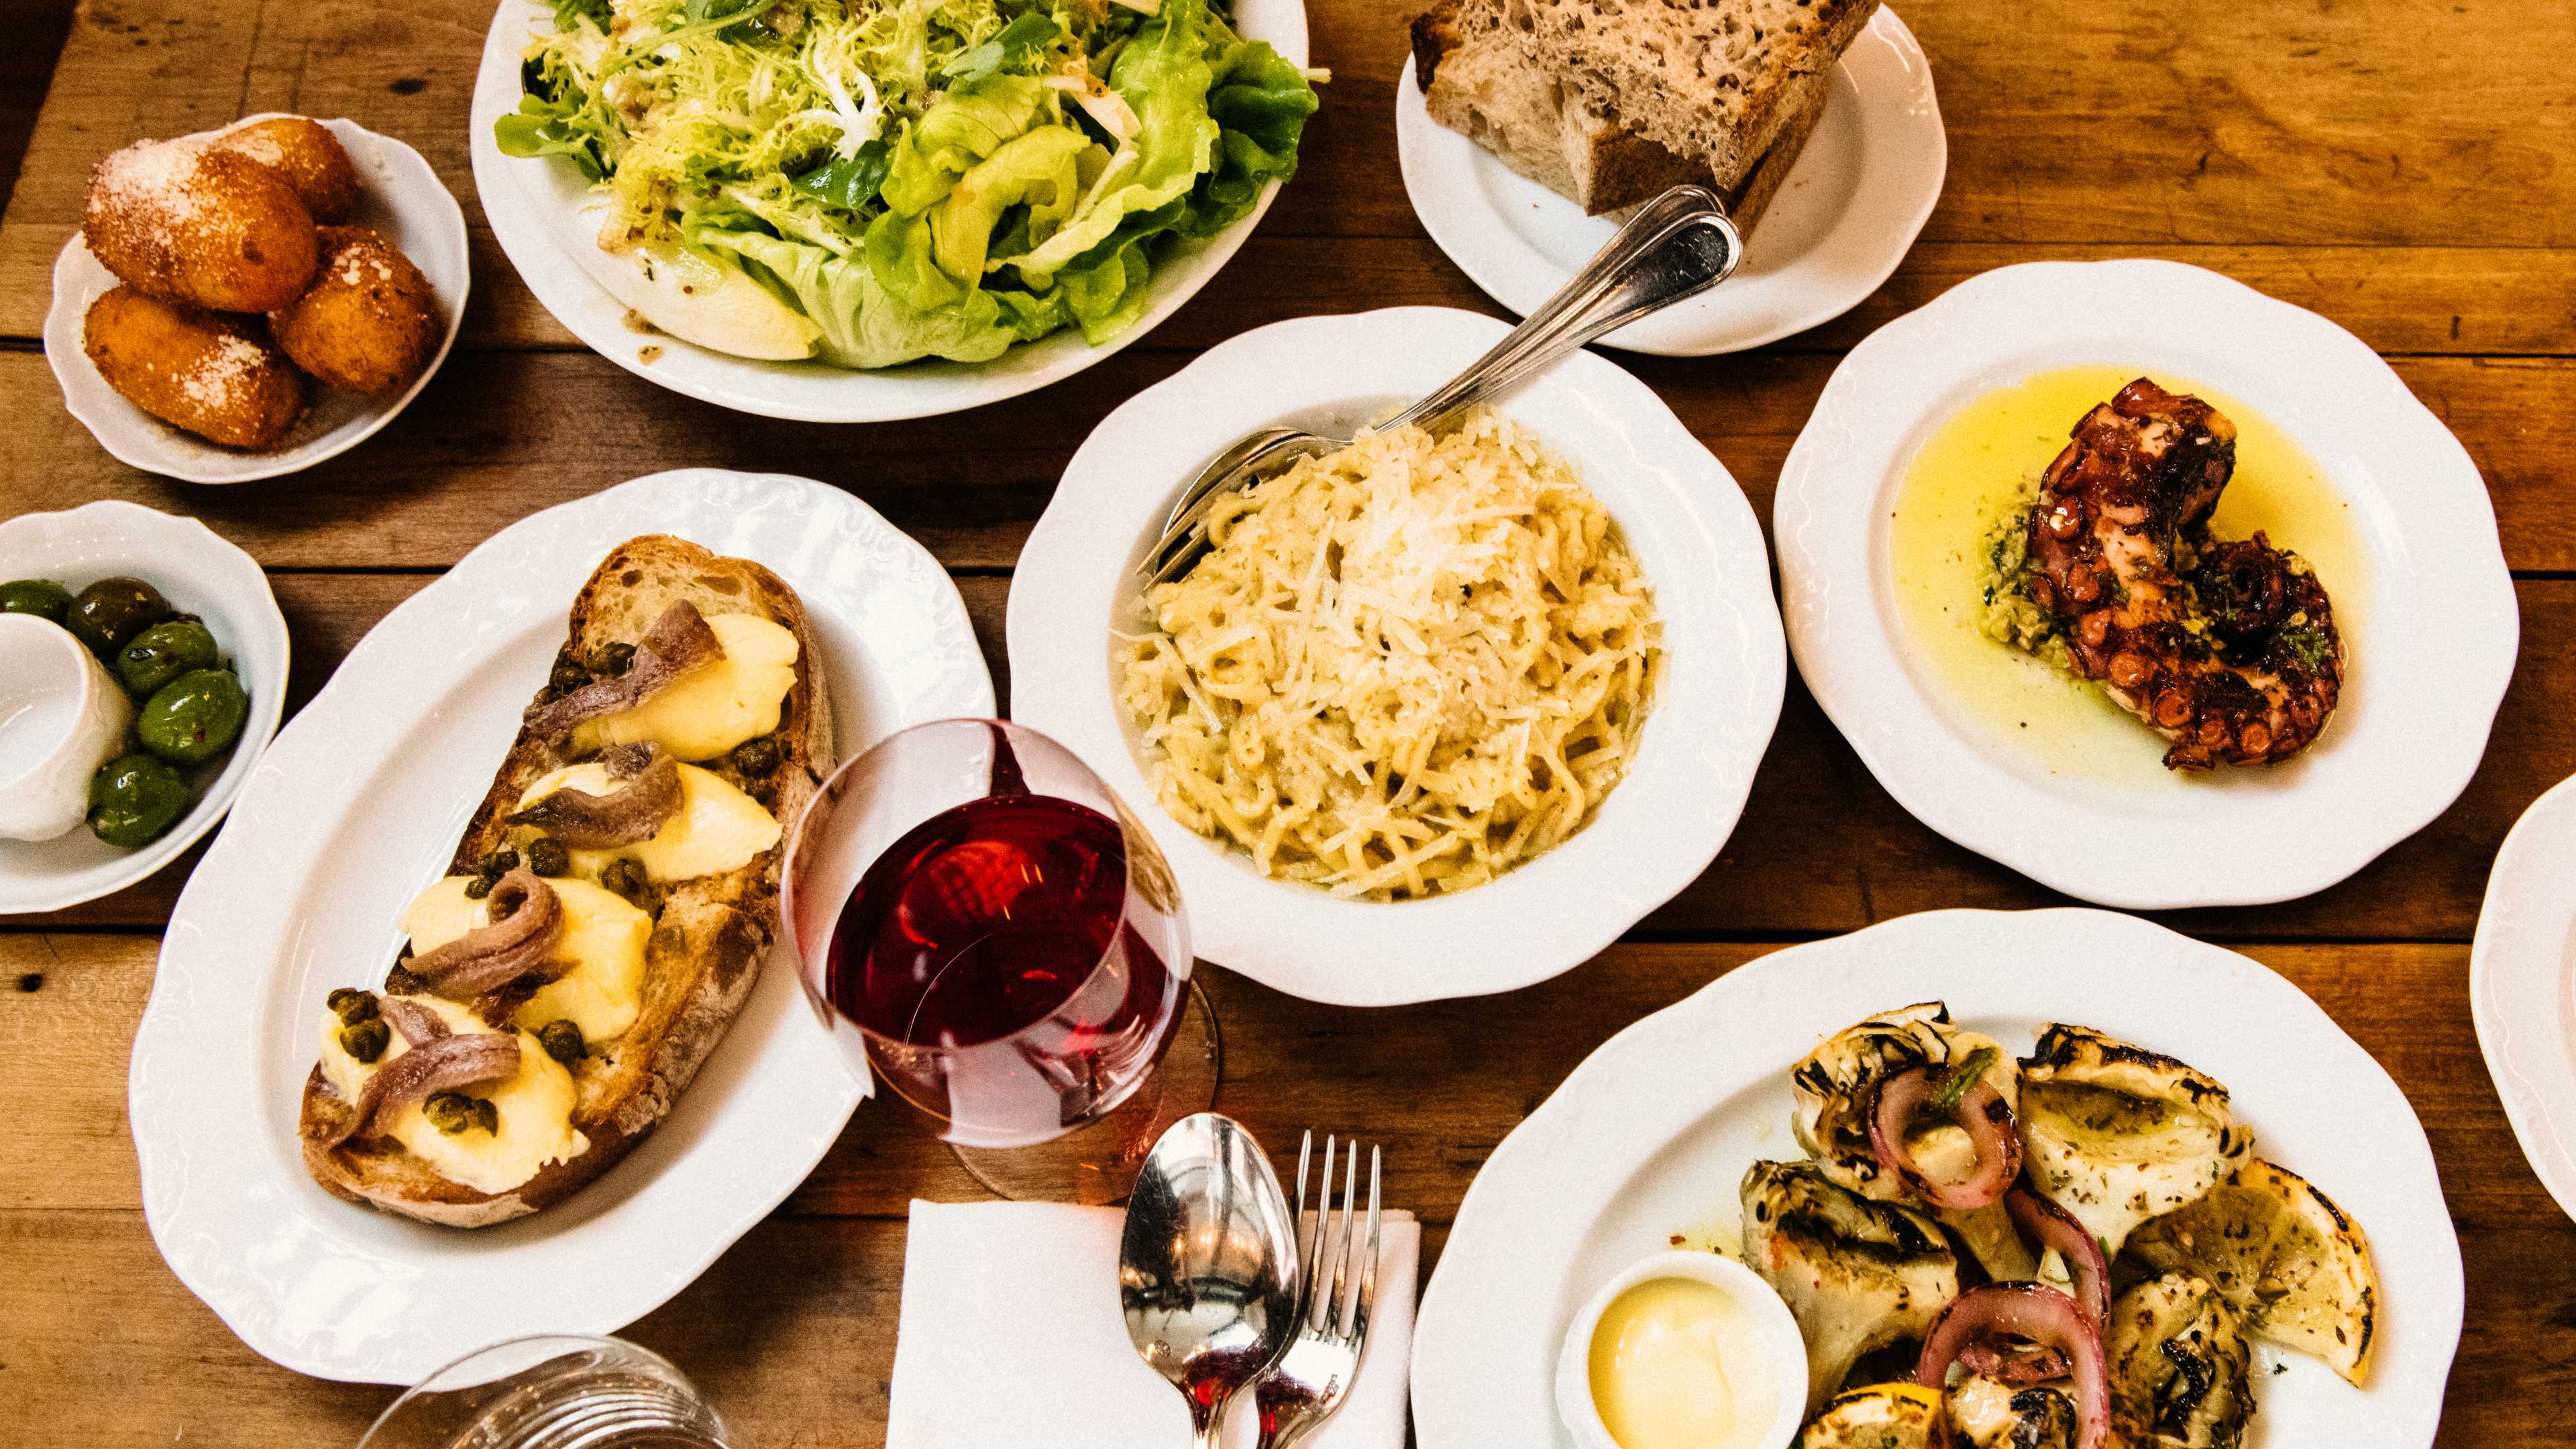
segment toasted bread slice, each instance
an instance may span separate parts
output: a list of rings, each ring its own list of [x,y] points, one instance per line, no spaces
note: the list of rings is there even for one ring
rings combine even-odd
[[[339,1147],[324,1147],[354,1108],[330,1087],[319,1066],[307,1080],[302,1107],[304,1156],[314,1179],[339,1196],[429,1222],[472,1228],[523,1216],[562,1200],[615,1163],[665,1116],[745,1002],[779,924],[779,872],[788,837],[736,870],[651,886],[637,902],[653,914],[640,1014],[631,1029],[582,1058],[572,1073],[578,1096],[572,1119],[588,1148],[504,1193],[485,1193],[446,1178],[389,1139],[354,1138]],[[762,803],[789,831],[835,762],[831,712],[816,638],[798,596],[770,570],[666,535],[633,538],[612,551],[577,595],[558,665],[578,668],[609,644],[634,644],[666,608],[685,599],[707,617],[750,612],[786,627],[798,641],[795,679],[781,707],[776,767],[747,776],[733,755],[701,764]],[[536,779],[576,760],[559,745],[522,728],[457,847],[450,873],[468,876],[507,839],[506,818]],[[416,992],[420,984],[398,963],[385,982],[388,992]],[[551,679],[541,701],[561,692]]]
[[[1598,78],[1636,47],[1636,37],[1692,27],[1663,7],[1638,6],[1632,21],[1615,5],[1614,24],[1594,25],[1585,58],[1543,57],[1535,8],[1524,0],[1444,0],[1412,23],[1412,60],[1432,119],[1475,140],[1508,166],[1600,215],[1630,208],[1676,184],[1697,183],[1717,191],[1740,231],[1750,233],[1810,138],[1830,88],[1833,63],[1876,5],[1828,2],[1831,24],[1803,43],[1791,37],[1738,58],[1722,47],[1707,48],[1720,64],[1745,70],[1708,83],[1688,102],[1663,85],[1624,95]],[[1646,127],[1639,112],[1651,108],[1662,116],[1691,112],[1691,123]],[[1760,9],[1746,0],[1729,0],[1721,9]],[[1741,103],[1746,92],[1759,92],[1758,104]]]

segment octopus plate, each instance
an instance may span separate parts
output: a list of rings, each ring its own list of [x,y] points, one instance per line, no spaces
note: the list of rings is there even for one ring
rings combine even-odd
[[[1774,515],[1788,634],[1802,677],[1875,776],[1913,815],[1943,835],[2078,899],[2135,910],[2268,903],[2307,895],[2344,879],[2449,806],[2474,772],[2516,657],[2519,615],[2486,488],[2468,453],[2365,344],[2327,320],[2202,269],[2144,260],[2017,265],[1981,275],[1872,335],[1838,368],[1783,468]],[[1989,468],[2006,490],[2046,462],[2085,410],[2137,376],[2208,398],[2237,424],[2237,471],[2214,521],[2226,541],[2258,534],[2315,562],[2343,640],[2342,688],[2312,745],[2276,763],[2182,773],[2159,764],[2170,742],[2086,689],[1979,632],[1969,490],[1953,495],[1947,536],[1923,526],[1920,476],[1942,455]],[[2006,447],[1972,435],[1962,444],[1962,425],[1992,408],[2016,420]]]
[[[2133,918],[2088,909],[2013,913],[1942,910],[1763,956],[1609,1039],[1495,1149],[1469,1189],[1417,1315],[1412,1366],[1414,1425],[1422,1449],[1552,1449],[1569,1444],[1550,1401],[1558,1348],[1577,1309],[1623,1268],[1683,1240],[1704,1247],[1737,1241],[1737,1185],[1752,1161],[1802,1156],[1792,1137],[1789,1068],[1828,1034],[1899,1002],[1946,999],[1956,1022],[2020,1053],[2050,1021],[2078,1022],[2180,1058],[2225,1083],[2260,1152],[2313,1181],[2366,1228],[2384,1295],[2367,1387],[2352,1386],[2321,1362],[2263,1347],[2255,1350],[2256,1442],[2268,1449],[2418,1449],[2433,1442],[2464,1312],[2460,1253],[2425,1133],[2397,1084],[2300,989],[2254,961]]]
[[[2508,835],[2494,864],[2476,932],[2470,970],[2471,1005],[2481,1049],[2509,1120],[2537,1177],[2571,1218],[2576,1218],[2576,780],[2561,782],[2531,806]]]

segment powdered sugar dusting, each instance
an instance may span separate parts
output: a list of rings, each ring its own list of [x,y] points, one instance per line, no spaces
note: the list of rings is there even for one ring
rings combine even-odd
[[[195,222],[202,210],[197,186],[202,148],[193,143],[145,141],[130,145],[112,154],[100,164],[95,184],[100,196],[128,217],[138,219],[151,230],[153,240],[167,244],[173,225]]]
[[[270,352],[254,340],[237,335],[227,335],[195,364],[176,379],[189,400],[209,409],[231,406],[253,374],[268,365]]]

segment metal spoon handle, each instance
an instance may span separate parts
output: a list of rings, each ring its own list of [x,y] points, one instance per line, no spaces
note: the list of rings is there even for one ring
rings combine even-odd
[[[1494,397],[1606,333],[1668,305],[1704,291],[1729,277],[1741,259],[1742,241],[1715,194],[1701,186],[1672,188],[1645,205],[1567,284],[1465,371],[1384,425],[1384,430],[1411,423],[1433,430],[1459,412]]]

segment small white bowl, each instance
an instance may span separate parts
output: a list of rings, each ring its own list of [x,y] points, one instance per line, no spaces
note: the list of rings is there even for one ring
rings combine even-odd
[[[289,663],[288,630],[258,563],[200,523],[121,501],[99,501],[69,511],[23,515],[0,524],[0,580],[47,578],[75,590],[104,577],[131,576],[152,584],[181,612],[199,615],[226,658],[233,661],[250,702],[241,736],[229,754],[191,774],[199,796],[189,813],[157,840],[137,851],[112,847],[82,828],[46,841],[0,840],[0,914],[55,911],[108,894],[148,877],[215,827],[252,774],[282,715]]]
[[[86,815],[90,781],[99,766],[116,754],[135,712],[122,687],[79,640],[62,627],[35,615],[0,614],[0,838],[23,841],[51,840],[76,828]]]
[[[1735,1260],[1710,1252],[1681,1250],[1652,1255],[1621,1272],[1595,1293],[1574,1316],[1560,1352],[1556,1381],[1556,1405],[1560,1418],[1580,1449],[1622,1449],[1605,1425],[1591,1394],[1589,1356],[1600,1319],[1613,1302],[1636,1285],[1663,1279],[1681,1279],[1709,1284],[1747,1307],[1756,1320],[1756,1334],[1772,1361],[1778,1398],[1773,1421],[1757,1449],[1785,1449],[1796,1436],[1805,1413],[1808,1385],[1806,1349],[1795,1319],[1781,1297],[1755,1273]]]
[[[424,157],[411,146],[343,119],[323,121],[349,154],[361,181],[361,200],[352,223],[376,229],[417,265],[434,290],[445,321],[445,334],[421,375],[397,396],[369,399],[315,384],[312,406],[280,446],[260,453],[226,448],[163,423],[117,394],[88,359],[83,344],[85,316],[95,299],[119,284],[75,231],[54,266],[52,301],[44,326],[45,351],[68,408],[117,459],[139,469],[198,484],[231,484],[284,475],[311,467],[363,442],[404,410],[441,366],[459,333],[469,286],[467,235],[461,208]],[[237,125],[282,113],[246,116]]]

